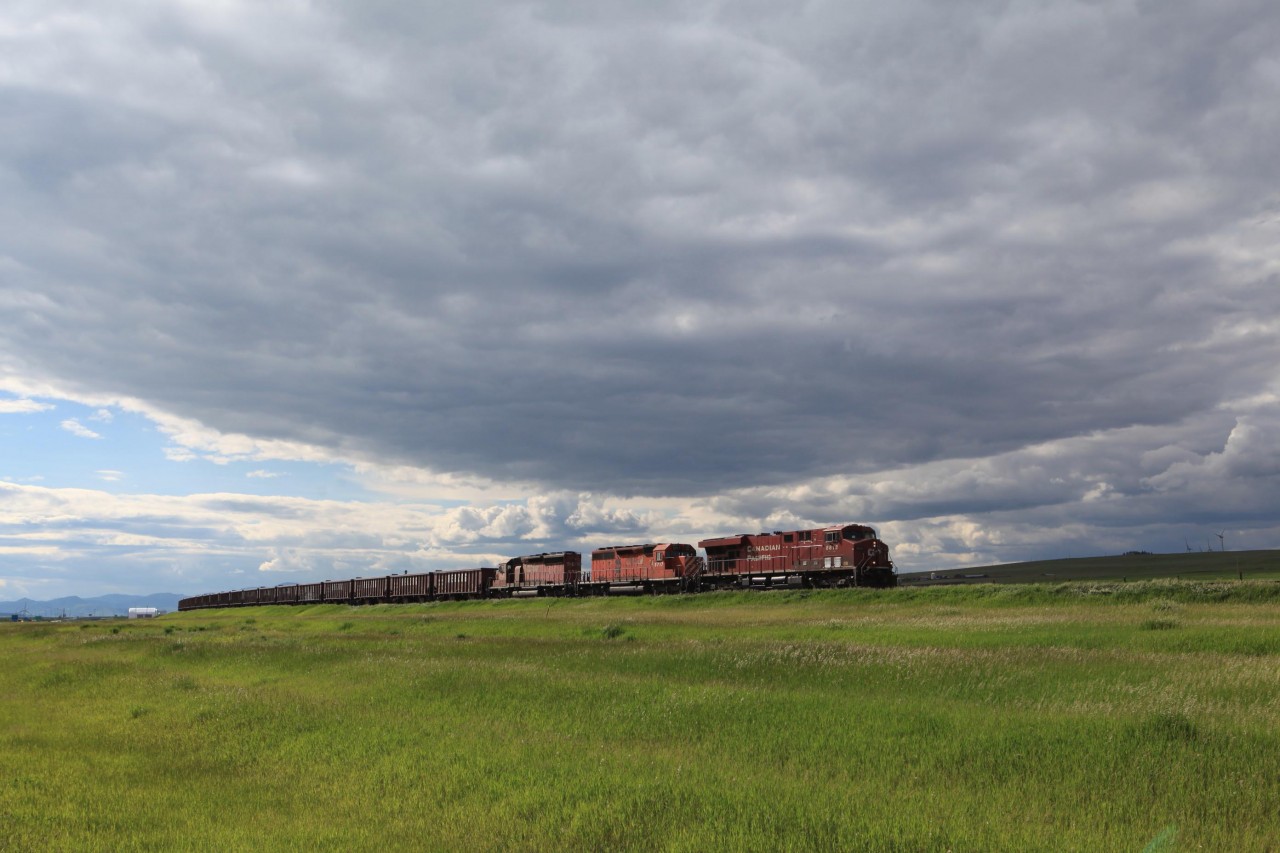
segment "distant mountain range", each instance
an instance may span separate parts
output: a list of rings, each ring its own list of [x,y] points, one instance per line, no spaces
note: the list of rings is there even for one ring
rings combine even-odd
[[[25,613],[30,616],[55,617],[64,615],[71,617],[126,615],[130,607],[152,607],[169,612],[177,611],[178,601],[184,596],[168,593],[159,593],[147,595],[134,595],[112,594],[89,598],[72,596],[43,601],[37,601],[25,598],[14,601],[0,601],[0,612],[6,619],[10,614]]]

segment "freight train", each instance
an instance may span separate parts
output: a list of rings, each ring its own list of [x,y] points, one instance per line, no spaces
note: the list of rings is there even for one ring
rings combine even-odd
[[[812,529],[719,537],[697,542],[705,558],[690,544],[668,543],[604,547],[593,550],[589,569],[584,572],[580,553],[569,551],[513,557],[501,566],[251,588],[189,597],[179,601],[179,610],[274,604],[342,603],[355,604],[418,602],[450,599],[676,593],[737,588],[893,587],[898,582],[887,546],[870,526],[845,524]]]

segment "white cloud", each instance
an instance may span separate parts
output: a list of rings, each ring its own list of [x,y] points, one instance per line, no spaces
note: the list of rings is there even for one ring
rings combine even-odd
[[[94,567],[101,584],[116,576],[147,589],[180,580],[183,590],[222,588],[231,567],[256,567],[265,573],[285,572],[302,578],[492,565],[513,555],[548,549],[554,540],[534,536],[558,537],[569,528],[568,519],[600,519],[589,527],[590,534],[608,541],[653,539],[655,535],[638,527],[634,514],[584,496],[557,495],[524,503],[448,510],[437,506],[383,502],[325,501],[298,498],[217,493],[180,496],[111,493],[84,489],[60,489],[0,483],[0,531],[0,542],[15,554],[39,553],[60,565],[59,574]],[[102,548],[125,549],[125,553],[103,552]]]
[[[100,439],[101,435],[88,428],[83,425],[75,418],[70,418],[62,421],[60,425],[62,429],[72,434],[82,438],[91,439]]]
[[[28,546],[0,545],[0,556],[12,556],[16,555],[29,556],[52,557],[60,555],[61,551],[57,546]]]
[[[101,469],[96,472],[99,479],[109,482],[116,482],[122,480],[124,477],[124,473],[118,470],[106,469]]]
[[[983,15],[943,4],[817,4],[800,17],[779,6],[716,4],[527,7],[220,3],[102,10],[54,0],[0,10],[0,86],[21,94],[0,155],[0,174],[18,175],[0,209],[0,390],[0,413],[47,411],[49,399],[88,405],[90,425],[140,413],[168,440],[167,459],[249,467],[264,482],[274,461],[341,465],[403,525],[394,532],[347,507],[347,545],[325,559],[425,562],[445,551],[586,543],[608,536],[686,535],[854,518],[885,524],[909,561],[964,559],[1169,534],[1174,525],[1230,512],[1247,531],[1270,530],[1280,467],[1268,443],[1278,379],[1280,164],[1259,141],[1280,135],[1275,49],[1280,21],[1264,4],[1166,4],[1143,16],[1120,4],[999,5]],[[181,565],[322,566],[309,546],[277,535],[291,514],[314,519],[332,510],[277,502],[252,526],[216,514],[208,531],[162,537]],[[62,427],[85,438],[98,435],[72,417]]]
[[[282,474],[278,472],[274,472],[266,470],[254,470],[246,474],[246,477],[250,478],[265,479],[273,479],[282,476]]]
[[[0,414],[23,414],[36,413],[50,410],[55,407],[51,404],[28,399],[2,399],[0,403]]]
[[[111,408],[146,417],[173,445],[162,450],[169,461],[190,461],[200,458],[223,466],[232,462],[276,460],[315,462],[343,462],[381,467],[359,454],[339,454],[326,447],[301,442],[259,438],[237,432],[224,432],[193,419],[179,416],[151,403],[135,397],[81,391],[57,382],[33,380],[0,359],[0,391],[68,401],[97,409],[91,420],[111,422],[114,418]],[[61,427],[83,437],[101,438],[74,418],[62,421]],[[30,402],[43,407],[32,411],[52,409],[53,405],[19,400],[10,402],[21,403]]]

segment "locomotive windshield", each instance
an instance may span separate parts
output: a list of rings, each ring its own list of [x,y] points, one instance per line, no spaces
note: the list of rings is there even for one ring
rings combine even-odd
[[[845,539],[852,541],[876,537],[875,531],[870,528],[858,526],[845,527],[842,532]]]

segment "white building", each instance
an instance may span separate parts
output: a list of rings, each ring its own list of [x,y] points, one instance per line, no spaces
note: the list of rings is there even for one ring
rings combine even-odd
[[[147,618],[153,618],[157,616],[159,611],[154,607],[132,607],[128,609],[128,619]]]

